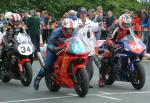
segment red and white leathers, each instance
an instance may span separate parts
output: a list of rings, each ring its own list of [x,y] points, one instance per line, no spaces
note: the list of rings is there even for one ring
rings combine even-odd
[[[115,20],[111,27],[107,29],[109,30],[108,38],[106,40],[105,45],[106,43],[106,49],[104,51],[101,61],[101,66],[104,66],[105,66],[105,61],[106,60],[108,60],[108,61],[106,64],[107,66],[109,62],[109,60],[110,58],[111,60],[111,54],[112,56],[111,52],[115,49],[121,47],[113,42],[118,42],[124,38],[128,33],[129,35],[129,27],[131,23],[131,19],[128,15],[124,14],[120,16],[118,20]],[[100,75],[99,86],[102,87],[104,86],[105,76],[106,73],[104,72],[106,72],[108,68],[106,67],[105,68],[105,70],[104,67],[103,68],[102,70],[102,67],[99,71]]]
[[[96,23],[92,21],[87,18],[86,19],[85,23],[82,22],[80,18],[79,18],[74,22],[75,24],[75,31],[74,31],[76,35],[77,36],[78,36],[82,39],[88,44],[90,51],[89,57],[90,56],[95,55],[95,48],[94,50],[96,42],[95,33],[96,32],[99,30],[100,30],[100,28],[99,23]]]

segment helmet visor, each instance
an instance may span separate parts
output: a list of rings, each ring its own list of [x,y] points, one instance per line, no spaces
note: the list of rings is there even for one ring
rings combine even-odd
[[[73,28],[64,28],[65,32],[65,33],[70,34],[72,34],[74,30]]]

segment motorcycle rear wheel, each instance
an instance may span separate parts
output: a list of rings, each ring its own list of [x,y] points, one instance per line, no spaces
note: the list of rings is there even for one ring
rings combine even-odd
[[[50,77],[49,79],[46,75],[45,80],[45,81],[47,88],[50,90],[48,91],[55,92],[59,91],[59,90],[61,87],[60,86],[56,84],[55,80],[52,80]]]
[[[0,64],[0,74],[1,74],[0,77],[2,81],[2,82],[7,83],[11,80],[11,77],[10,77],[6,75],[2,75],[2,72],[6,72],[5,71],[1,71],[2,64]]]
[[[8,76],[4,76],[0,79],[2,79],[2,82],[7,83],[11,80],[11,77]]]

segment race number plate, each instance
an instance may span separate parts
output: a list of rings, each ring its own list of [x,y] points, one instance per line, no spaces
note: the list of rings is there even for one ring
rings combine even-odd
[[[31,55],[33,53],[32,46],[28,44],[21,44],[18,46],[18,50],[21,55]]]

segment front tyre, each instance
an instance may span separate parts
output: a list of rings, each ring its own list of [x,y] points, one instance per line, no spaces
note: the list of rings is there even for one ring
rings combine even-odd
[[[32,71],[32,67],[30,62],[26,62],[26,64],[25,62],[23,66],[24,70],[24,76],[25,77],[21,78],[21,82],[23,85],[24,86],[29,86],[31,84],[33,73]]]
[[[134,88],[138,90],[140,90],[142,87],[143,89],[143,87],[145,83],[145,72],[144,68],[140,62],[136,62],[134,66],[135,71],[134,72],[132,75],[132,79],[131,83]]]
[[[81,97],[83,97],[87,95],[89,87],[89,77],[87,72],[86,69],[79,69],[77,72],[76,76],[77,80],[77,84],[75,84],[75,90],[77,94]]]

